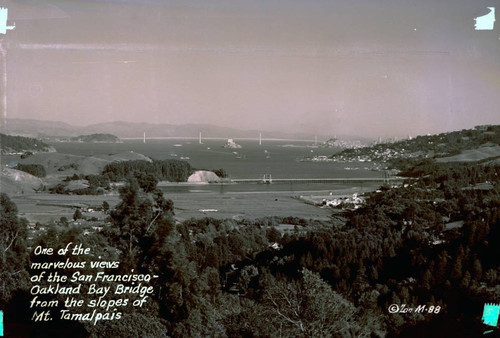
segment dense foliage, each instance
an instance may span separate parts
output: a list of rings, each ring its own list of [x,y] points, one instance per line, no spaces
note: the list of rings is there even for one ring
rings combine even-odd
[[[0,193],[0,280],[2,284],[0,290],[0,307],[4,307],[7,302],[12,298],[13,294],[18,288],[22,288],[27,286],[27,276],[26,265],[28,261],[27,244],[27,221],[24,219],[19,219],[17,215],[17,207],[5,193]]]
[[[38,177],[45,177],[46,175],[45,167],[43,165],[39,164],[17,164],[16,169],[17,169]]]
[[[141,160],[135,160],[133,161],[128,161],[114,162],[106,165],[102,172],[102,175],[108,176],[111,182],[122,181],[128,178],[129,176],[139,172],[143,174],[148,174],[153,176],[158,180],[177,182],[185,182],[192,173],[193,169],[188,162],[177,160],[154,160],[150,162]]]
[[[216,169],[212,171],[220,178],[227,178],[228,176],[228,175],[224,168],[223,170],[222,168],[220,169]]]
[[[66,183],[60,183],[48,189],[50,193],[59,194],[91,195],[102,195],[105,191],[109,191],[111,189],[110,184],[110,178],[106,175],[84,175],[82,174],[78,175],[75,173],[72,177],[67,177],[62,181]],[[86,187],[77,189],[70,189],[67,187],[67,183],[72,181],[81,181],[85,182]]]

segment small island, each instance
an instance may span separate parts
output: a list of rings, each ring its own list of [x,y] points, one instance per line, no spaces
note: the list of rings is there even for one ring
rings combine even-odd
[[[111,134],[107,134],[95,133],[97,134],[86,135],[82,135],[75,137],[73,137],[69,140],[72,142],[93,143],[122,143],[122,141],[116,136]]]
[[[225,143],[223,147],[225,148],[236,149],[242,148],[242,146],[234,142],[235,141],[231,138],[229,138],[226,143]]]

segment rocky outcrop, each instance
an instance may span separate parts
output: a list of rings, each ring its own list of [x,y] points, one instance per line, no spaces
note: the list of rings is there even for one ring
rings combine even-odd
[[[207,183],[218,182],[221,180],[214,172],[210,171],[206,171],[200,170],[201,171],[197,171],[188,178],[188,183]]]

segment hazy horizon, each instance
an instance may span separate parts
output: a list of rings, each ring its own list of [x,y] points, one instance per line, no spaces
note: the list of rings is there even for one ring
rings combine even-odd
[[[148,124],[152,126],[165,125],[180,126],[198,125],[219,128],[230,128],[244,132],[256,132],[255,137],[233,137],[239,139],[258,139],[258,133],[261,132],[264,139],[273,139],[273,135],[268,133],[275,132],[280,132],[298,136],[303,135],[310,136],[312,141],[315,134],[321,142],[331,138],[338,137],[347,137],[351,139],[368,140],[376,141],[379,136],[367,136],[360,134],[346,134],[342,133],[338,134],[325,134],[315,133],[286,131],[267,129],[258,129],[230,126],[224,126],[211,123],[178,123],[174,124],[163,122],[154,123],[141,121],[123,121],[119,120],[111,121],[95,122],[87,121],[87,123],[78,124],[69,122],[43,119],[21,118],[13,118],[11,119],[30,120],[34,120],[44,122],[65,123],[72,127],[83,128],[95,125],[108,124],[128,123],[137,124]],[[384,136],[380,136],[384,140],[396,138],[403,139],[410,137],[424,136],[428,135],[460,131],[464,129],[472,129],[483,124],[475,124],[463,128],[444,130],[438,132],[432,133],[402,134],[399,137],[397,134]],[[163,136],[163,138],[182,138],[198,139],[199,135],[200,131],[204,137],[203,129],[197,129],[193,135],[175,136]],[[136,139],[142,139],[144,131],[138,129]],[[216,137],[210,136],[203,138],[216,138],[225,139],[232,136],[220,135]],[[4,123],[5,129],[9,130],[9,125],[7,121]],[[161,136],[154,136],[151,138],[162,138]]]
[[[274,1],[260,2],[241,0],[192,1],[188,2],[151,0],[135,1],[75,1],[49,0],[42,2],[0,0],[0,6],[9,8],[9,22],[15,22],[16,28],[5,35],[2,42],[7,54],[7,118],[17,118],[61,121],[77,126],[116,121],[173,124],[207,124],[245,130],[279,130],[284,132],[329,135],[337,134],[377,137],[418,135],[472,128],[482,124],[500,124],[500,64],[500,29],[479,31],[474,29],[474,18],[484,15],[492,5],[491,1],[423,1],[402,3],[394,0],[362,1],[354,3],[343,1]]]

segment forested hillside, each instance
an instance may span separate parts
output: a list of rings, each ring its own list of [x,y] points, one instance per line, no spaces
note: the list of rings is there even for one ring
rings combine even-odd
[[[0,132],[0,150],[2,154],[12,153],[29,152],[39,152],[56,151],[47,144],[39,140],[33,138],[29,138],[20,136],[14,136],[2,134]]]

